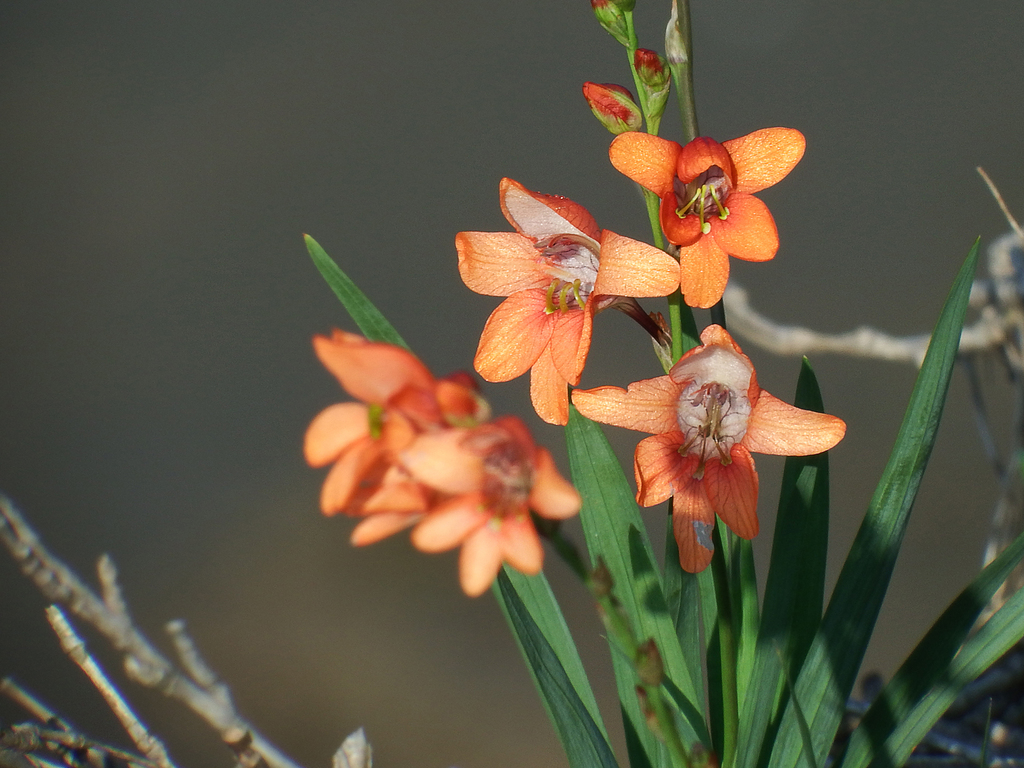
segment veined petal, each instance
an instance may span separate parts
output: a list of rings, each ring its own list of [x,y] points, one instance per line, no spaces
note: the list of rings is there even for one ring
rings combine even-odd
[[[551,280],[544,271],[539,252],[530,239],[513,232],[461,232],[456,235],[459,272],[466,286],[477,293],[494,296],[509,296],[518,291],[533,288],[545,288]]]
[[[782,401],[762,389],[749,418],[746,434],[742,441],[743,446],[753,452],[776,455],[795,456],[811,455],[831,449],[843,438],[846,428],[845,422],[837,417],[797,408]]]
[[[502,551],[501,544],[497,536],[485,526],[477,530],[468,537],[461,550],[459,561],[460,583],[466,596],[475,597],[485,592],[497,576],[502,564]]]
[[[503,178],[499,187],[499,197],[502,210],[509,222],[522,234],[535,240],[561,234],[580,234],[597,241],[600,236],[600,230],[591,214],[582,206],[567,198],[530,191],[512,179]]]
[[[549,451],[543,448],[537,448],[534,461],[533,483],[528,504],[539,516],[550,519],[565,519],[577,515],[581,506],[581,497],[577,491],[558,471]]]
[[[546,423],[564,426],[568,420],[568,382],[558,372],[552,359],[550,347],[545,349],[531,369],[530,390],[531,401],[536,412]]]
[[[304,452],[307,462],[314,467],[320,467],[337,460],[341,453],[355,441],[370,435],[368,408],[365,404],[351,402],[332,405],[319,413],[313,420],[307,430],[304,441]]]
[[[803,156],[806,144],[803,134],[792,128],[769,128],[760,130],[739,138],[722,142],[732,158],[736,168],[736,191],[752,193],[773,185],[786,176]]]
[[[353,530],[350,537],[351,544],[355,546],[363,546],[375,543],[412,525],[422,518],[422,513],[416,512],[384,512],[370,515],[362,520]]]
[[[729,272],[728,256],[711,236],[703,236],[692,245],[680,249],[680,288],[688,305],[692,307],[709,308],[718,302],[721,298],[728,280]]]
[[[420,434],[399,456],[400,465],[416,480],[443,493],[462,494],[481,491],[484,477],[483,461],[480,455],[465,448],[462,443],[469,433],[466,429],[451,428]]]
[[[321,507],[324,514],[331,515],[346,511],[360,483],[380,457],[381,447],[378,442],[368,436],[355,442],[344,452],[328,473],[321,491]]]
[[[503,560],[517,570],[528,575],[535,575],[540,572],[543,562],[543,551],[538,534],[528,515],[502,519],[500,523],[500,528],[497,532]]]
[[[671,243],[681,246],[689,246],[699,241],[702,237],[702,230],[700,219],[694,215],[687,215],[680,218],[676,213],[679,204],[674,191],[662,197],[659,209],[659,219],[666,237]]]
[[[666,375],[629,384],[626,390],[611,385],[588,390],[575,389],[572,394],[573,403],[583,415],[595,421],[653,434],[660,434],[679,430],[676,418],[676,407],[681,388]]]
[[[683,442],[683,435],[679,431],[651,436],[643,440],[637,445],[634,456],[634,469],[638,491],[637,500],[639,504],[646,507],[653,506],[666,500],[674,495],[678,489],[686,484],[686,473],[692,474],[697,462],[696,457],[682,457],[678,450]]]
[[[712,534],[715,523],[715,516],[702,482],[687,476],[685,484],[677,490],[673,498],[673,531],[677,542],[681,567],[689,573],[700,573],[711,563],[714,548]]]
[[[595,303],[590,301],[585,308],[556,313],[550,341],[551,358],[560,375],[573,385],[578,384],[584,366],[591,342],[594,309]]]
[[[545,313],[547,298],[544,290],[528,290],[516,293],[500,304],[490,316],[484,328],[474,362],[474,367],[483,378],[493,382],[510,380],[522,374],[534,364],[550,340],[553,326],[552,316]]]
[[[682,182],[689,183],[713,166],[719,167],[734,185],[736,180],[736,170],[733,159],[725,147],[715,140],[705,137],[697,137],[683,147],[677,160],[676,174]]]
[[[384,404],[394,394],[408,386],[432,388],[434,379],[426,366],[408,350],[389,344],[370,342],[352,334],[345,334],[336,331],[332,337],[314,336],[313,343],[317,355],[323,364],[339,381],[343,388],[356,398],[366,403]]]
[[[711,235],[720,248],[730,255],[748,261],[767,261],[774,257],[778,249],[778,234],[774,220],[767,206],[759,199],[749,194],[733,193],[728,199],[729,216],[724,220],[716,218],[711,219]]]
[[[636,298],[666,296],[674,291],[679,286],[679,269],[678,262],[661,249],[605,230],[602,236],[599,268],[593,294],[624,296]]]
[[[442,552],[453,548],[466,540],[471,534],[489,521],[490,517],[483,509],[481,494],[467,494],[448,501],[427,515],[414,529],[411,534],[411,540],[414,546],[421,551],[432,553]]]
[[[705,467],[705,474],[702,482],[713,509],[728,527],[741,538],[751,539],[758,534],[759,524],[756,511],[758,491],[758,478],[752,457],[747,449],[741,444],[736,444],[731,451],[731,463],[725,466],[718,461],[709,461]]]
[[[672,193],[677,161],[682,148],[678,143],[640,132],[626,132],[616,137],[612,142],[609,149],[609,155],[612,165],[619,171],[660,197]]]

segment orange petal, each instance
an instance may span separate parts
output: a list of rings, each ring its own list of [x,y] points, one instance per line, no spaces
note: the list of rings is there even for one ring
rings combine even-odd
[[[778,249],[778,234],[774,220],[766,205],[760,199],[748,194],[734,193],[728,197],[727,206],[730,213],[725,221],[714,217],[711,221],[711,235],[717,244],[729,255],[749,261],[767,261],[774,257]]]
[[[540,572],[543,564],[543,550],[536,530],[528,515],[504,518],[497,533],[502,559],[517,570],[528,575],[535,575]]]
[[[510,380],[524,373],[535,363],[551,337],[553,325],[553,316],[545,314],[546,294],[544,290],[529,290],[516,293],[500,304],[490,316],[484,328],[474,362],[474,367],[483,378],[493,382]]]
[[[330,515],[340,512],[345,512],[362,480],[381,456],[381,448],[377,441],[367,437],[357,441],[349,447],[331,469],[326,478],[321,493],[321,508],[324,514]]]
[[[685,184],[690,182],[714,165],[722,169],[733,183],[736,179],[736,171],[733,160],[726,148],[715,140],[705,137],[698,137],[683,146],[677,161],[676,174]]]
[[[612,165],[619,171],[646,188],[654,192],[660,197],[672,193],[677,161],[682,148],[678,143],[640,132],[626,132],[616,137],[610,145],[609,154]]]
[[[422,513],[396,512],[385,512],[371,515],[365,518],[353,529],[350,540],[354,546],[363,546],[375,543],[414,524],[422,517]]]
[[[479,491],[482,485],[484,468],[481,456],[464,448],[463,443],[469,431],[452,428],[425,433],[416,438],[399,456],[400,465],[416,480],[444,493],[461,494]]]
[[[689,246],[701,239],[702,233],[700,220],[698,216],[690,214],[681,217],[676,214],[679,204],[674,191],[662,197],[659,209],[659,220],[666,237],[671,243],[681,246]]]
[[[499,197],[502,210],[509,222],[522,234],[535,240],[561,234],[580,234],[597,241],[600,236],[600,230],[592,216],[584,207],[565,197],[530,191],[514,180],[503,178],[499,186]]]
[[[542,268],[539,258],[541,254],[529,239],[517,233],[509,232],[490,233],[482,232],[461,232],[456,235],[459,272],[466,286],[477,293],[494,296],[508,296],[520,290],[546,287],[551,281]]]
[[[583,415],[595,421],[653,434],[659,434],[679,430],[676,418],[676,406],[681,387],[666,376],[631,383],[626,391],[618,387],[604,386],[589,390],[574,390],[572,394],[573,403]]]
[[[390,467],[379,488],[362,504],[361,510],[363,514],[401,513],[406,514],[414,512],[421,513],[427,511],[429,491],[422,485],[409,479],[407,474],[400,467]]]
[[[758,491],[758,478],[752,457],[747,449],[741,443],[733,446],[731,453],[732,462],[726,466],[717,461],[710,461],[706,464],[704,477],[702,482],[713,509],[728,527],[739,536],[749,540],[758,534],[759,524],[756,511]]]
[[[472,597],[480,596],[493,582],[502,566],[502,555],[501,544],[492,531],[485,526],[469,536],[461,549],[459,561],[460,583],[466,595]]]
[[[704,570],[711,561],[714,549],[712,537],[715,517],[702,483],[688,476],[685,483],[676,493],[673,498],[673,530],[678,546],[680,563],[683,569],[690,573],[698,573]]]
[[[743,354],[741,349],[727,330],[716,324],[711,324],[701,332],[700,337],[702,345],[707,346],[711,345],[722,346],[729,348],[739,354]],[[747,357],[747,364],[752,368],[754,367]],[[692,354],[692,350],[686,354]]]
[[[568,382],[558,372],[551,357],[551,350],[546,348],[531,369],[530,390],[531,401],[536,412],[546,423],[564,426],[568,420]]]
[[[811,455],[831,449],[843,438],[846,428],[845,422],[837,417],[797,408],[782,401],[762,389],[749,418],[746,434],[742,441],[743,446],[753,452],[775,455],[796,456]]]
[[[331,406],[322,411],[314,418],[306,432],[304,442],[304,452],[307,462],[314,467],[320,467],[337,460],[341,453],[357,439],[369,436],[368,407],[361,403],[339,403]]]
[[[446,551],[464,542],[471,534],[489,521],[490,515],[482,510],[482,499],[479,494],[468,494],[451,500],[427,515],[412,531],[411,540],[414,546],[421,551],[431,553]]]
[[[534,459],[533,482],[528,504],[539,516],[550,519],[565,519],[577,515],[581,506],[581,497],[575,488],[558,472],[550,452],[543,448],[537,448]]]
[[[677,489],[685,486],[687,475],[691,475],[696,465],[696,457],[683,458],[678,451],[684,441],[681,432],[671,432],[646,438],[637,445],[634,456],[634,469],[638,491],[637,496],[638,503],[643,506],[653,506],[664,501],[674,495]]]
[[[594,308],[594,302],[589,302],[584,309],[569,309],[568,311],[555,313],[553,327],[550,342],[551,358],[560,375],[573,385],[578,384],[584,366],[591,342]]]
[[[680,287],[686,302],[690,307],[708,308],[717,303],[721,298],[729,278],[729,265],[727,253],[721,249],[712,237],[704,236],[691,246],[680,249]]]
[[[383,404],[393,395],[405,387],[414,386],[429,388],[433,387],[433,377],[425,366],[408,350],[389,344],[368,342],[351,334],[336,335],[331,338],[315,335],[313,342],[317,355],[326,368],[337,377],[343,388],[356,398],[367,403]]]
[[[782,128],[770,128],[759,130],[739,138],[722,142],[732,158],[736,168],[736,191],[752,193],[773,185],[786,176],[803,156],[806,143],[803,134],[794,129]]]
[[[594,288],[594,294],[625,296],[636,298],[666,296],[679,287],[679,267],[677,262],[665,252],[648,244],[605,230],[602,236],[599,269]]]

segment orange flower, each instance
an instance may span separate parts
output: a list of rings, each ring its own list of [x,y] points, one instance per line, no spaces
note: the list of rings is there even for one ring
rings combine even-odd
[[[584,416],[602,422],[653,434],[636,447],[634,463],[640,505],[651,506],[673,497],[674,530],[684,571],[696,573],[707,567],[713,554],[712,531],[716,513],[731,530],[744,539],[752,539],[759,531],[756,507],[759,481],[750,452],[794,456],[817,454],[833,447],[845,435],[845,422],[834,416],[803,410],[785,403],[758,387],[753,365],[722,327],[711,325],[701,333],[702,344],[683,355],[667,375],[630,384],[627,390],[610,386],[573,391],[573,402]]]
[[[474,362],[475,369],[488,381],[508,381],[531,369],[531,398],[536,412],[548,423],[565,424],[568,418],[567,384],[577,385],[589,350],[594,314],[620,297],[665,296],[678,285],[678,264],[658,248],[600,229],[587,210],[567,198],[531,192],[513,180],[503,179],[500,185],[501,210],[517,232],[460,232],[456,238],[461,276],[470,289],[481,294],[508,297],[487,319]]]
[[[438,492],[438,501],[412,531],[412,543],[423,552],[441,552],[462,544],[460,556],[460,582],[467,596],[477,596],[489,587],[504,562],[527,574],[537,574],[542,567],[543,551],[529,511],[550,519],[565,519],[578,513],[581,503],[579,494],[558,472],[548,451],[535,445],[525,425],[516,417],[503,417],[470,429],[450,429],[422,434],[400,454],[401,465],[416,481]]]
[[[609,154],[614,167],[661,198],[660,223],[669,241],[680,246],[680,287],[689,306],[709,308],[720,300],[729,276],[729,255],[748,261],[772,260],[778,248],[778,235],[774,221],[765,203],[751,194],[777,183],[786,176],[803,156],[806,141],[801,133],[791,128],[768,128],[722,143],[701,136],[684,145],[641,132],[624,133],[612,141]]]

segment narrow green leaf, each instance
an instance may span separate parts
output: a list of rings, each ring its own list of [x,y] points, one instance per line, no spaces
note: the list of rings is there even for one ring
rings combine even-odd
[[[755,766],[764,743],[771,743],[780,710],[790,696],[784,684],[787,675],[795,680],[820,623],[823,607],[829,512],[828,453],[811,456],[787,458],[783,475],[762,615],[750,685],[746,696],[742,697],[737,766]],[[801,365],[794,402],[797,407],[818,412],[824,411],[820,390],[807,358]]]
[[[316,267],[364,335],[372,341],[391,343],[408,349],[407,345],[391,324],[362,291],[350,279],[311,236],[303,235],[309,253]]]
[[[1022,533],[963,590],[932,626],[879,695],[852,735],[843,757],[842,768],[864,768],[873,757],[873,745],[882,744],[930,688],[945,679],[953,659],[968,636],[978,617],[1000,586],[1024,556],[1024,533]]]
[[[977,240],[957,277],[935,329],[894,448],[842,570],[820,628],[813,641],[796,684],[796,693],[805,710],[814,741],[814,763],[822,765],[839,725],[879,611],[900,548],[916,493],[933,445],[959,344],[960,335],[978,255]],[[791,701],[782,719],[769,764],[772,768],[796,768],[802,749],[798,724]]]
[[[519,641],[544,703],[568,758],[571,768],[619,768],[606,737],[581,698],[544,634],[533,619],[505,571],[499,573],[495,592],[500,592],[502,605]]]
[[[700,670],[702,666],[700,614],[700,598],[697,575],[684,572],[680,564],[677,544],[673,532],[671,511],[667,517],[667,525],[664,574],[663,579],[667,604],[686,663],[687,668],[691,670]]]
[[[694,682],[701,679],[699,670],[688,669],[669,612],[657,567],[633,494],[614,453],[598,425],[580,415],[574,408],[570,408],[570,416],[566,431],[571,474],[583,500],[580,516],[592,564],[603,558],[613,578],[615,593],[639,639],[654,638],[662,657],[666,675],[675,682],[697,716],[689,716],[682,711],[682,736],[688,745],[696,741],[709,743],[701,714],[704,695]],[[647,728],[635,695],[636,677],[631,669],[628,677],[616,673],[621,705],[627,718],[627,728],[633,727],[655,766],[659,764],[652,756],[663,753],[663,749]]]
[[[732,568],[734,591],[733,595],[735,634],[737,645],[737,685],[739,701],[744,701],[752,677],[760,618],[758,600],[757,583],[751,542],[734,536],[732,556],[733,564]]]

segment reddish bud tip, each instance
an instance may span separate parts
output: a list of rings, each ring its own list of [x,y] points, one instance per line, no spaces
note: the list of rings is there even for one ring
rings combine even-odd
[[[642,82],[649,87],[655,89],[663,88],[668,84],[670,77],[665,65],[665,61],[656,51],[640,48],[635,51],[634,58],[634,65]]]
[[[626,21],[625,12],[632,10],[636,0],[590,0],[596,18],[603,28],[621,44],[627,47],[630,43],[629,26]]]
[[[629,90],[616,84],[601,84],[586,82],[583,86],[583,94],[595,116],[610,132],[616,135],[630,131],[637,131],[641,129],[643,120],[641,111]]]

